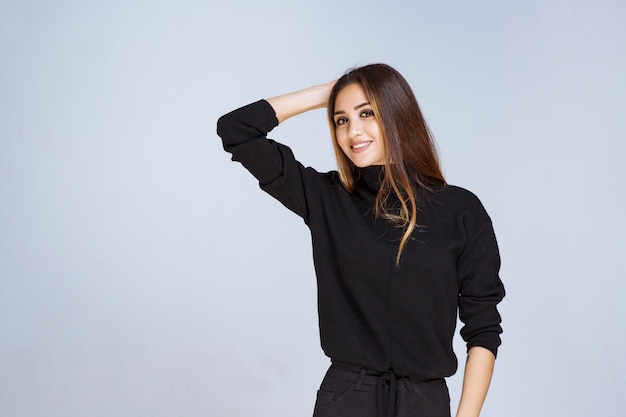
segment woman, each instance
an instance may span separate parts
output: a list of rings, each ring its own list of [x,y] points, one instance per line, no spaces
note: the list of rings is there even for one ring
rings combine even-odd
[[[458,363],[451,347],[458,313],[464,325],[460,332],[468,347],[462,394],[456,417],[478,416],[488,389],[501,334],[500,319],[496,306],[504,296],[504,288],[498,276],[500,259],[491,221],[478,199],[468,191],[445,184],[433,141],[409,84],[397,71],[383,63],[352,69],[337,81],[250,104],[221,117],[217,127],[225,148],[259,180],[260,187],[303,218],[311,232],[318,289],[319,324],[322,348],[332,363],[319,389],[313,417],[385,416],[416,417],[450,416],[449,396],[444,378],[455,373]],[[267,133],[284,120],[309,110],[326,106],[339,170],[322,174],[297,162],[289,148],[266,138]]]

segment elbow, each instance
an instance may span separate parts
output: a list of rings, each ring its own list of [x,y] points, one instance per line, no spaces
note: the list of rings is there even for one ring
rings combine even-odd
[[[235,145],[241,141],[242,134],[240,131],[240,126],[238,122],[234,116],[232,112],[219,117],[217,121],[216,130],[217,134],[221,139],[224,150],[229,151],[229,148]],[[244,133],[244,137],[246,136]]]
[[[228,131],[230,130],[230,126],[232,126],[232,122],[231,119],[230,114],[226,114],[218,118],[216,131],[218,135],[222,138],[223,138],[228,135]]]

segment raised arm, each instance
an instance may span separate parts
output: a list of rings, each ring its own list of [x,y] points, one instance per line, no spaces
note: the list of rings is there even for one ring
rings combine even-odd
[[[222,139],[225,150],[233,155],[231,160],[241,162],[258,180],[261,188],[280,201],[288,208],[308,222],[308,206],[305,186],[313,175],[314,169],[305,169],[295,158],[290,148],[267,138],[267,134],[279,123],[291,117],[316,108],[323,108],[327,106],[331,90],[335,82],[332,82],[279,96],[266,100],[260,100],[235,110],[219,118],[217,125],[217,130]]]
[[[274,110],[279,123],[289,118],[313,109],[323,108],[327,106],[331,90],[336,81],[333,81],[328,83],[310,87],[305,89],[271,98],[267,100]]]

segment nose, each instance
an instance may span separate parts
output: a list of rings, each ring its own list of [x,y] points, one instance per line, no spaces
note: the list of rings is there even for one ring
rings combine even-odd
[[[351,138],[355,138],[361,135],[362,133],[362,124],[359,118],[354,121],[351,121],[349,127],[349,137]]]

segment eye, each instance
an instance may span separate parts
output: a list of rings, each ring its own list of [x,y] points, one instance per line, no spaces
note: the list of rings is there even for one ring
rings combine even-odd
[[[340,117],[336,119],[335,123],[337,126],[342,125],[348,122],[346,117]]]
[[[374,115],[374,114],[373,110],[369,109],[365,110],[364,110],[360,113],[360,117],[373,117]]]

